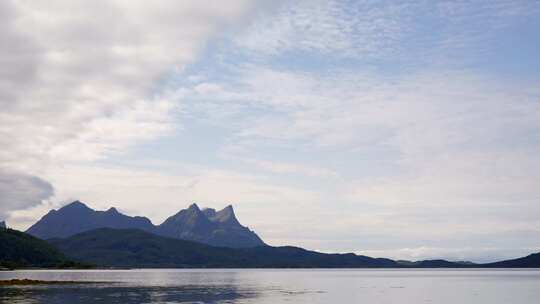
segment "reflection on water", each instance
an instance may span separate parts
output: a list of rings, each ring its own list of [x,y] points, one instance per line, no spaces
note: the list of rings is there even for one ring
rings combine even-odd
[[[171,287],[141,286],[137,287],[129,286],[112,286],[95,285],[89,286],[78,285],[72,286],[55,286],[21,287],[0,288],[0,303],[27,304],[50,304],[61,304],[76,303],[85,304],[98,303],[117,304],[124,303],[128,304],[151,303],[238,303],[243,299],[253,298],[257,296],[257,291],[241,290],[233,286],[189,286]]]
[[[47,270],[0,272],[0,280],[25,278],[48,281],[75,281],[96,282],[89,284],[0,287],[0,303],[19,304],[87,304],[92,303],[103,304],[126,303],[130,304],[155,303],[171,304],[186,303],[271,304],[289,303],[302,304],[351,303],[374,303],[383,304],[406,303],[467,304],[537,304],[540,297],[540,270],[433,269],[410,270],[405,269],[383,270],[362,269],[326,270],[210,270],[168,269],[148,270],[99,270],[69,271]]]

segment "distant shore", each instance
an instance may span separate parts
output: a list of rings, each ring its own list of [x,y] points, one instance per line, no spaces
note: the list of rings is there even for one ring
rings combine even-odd
[[[59,285],[70,284],[92,284],[101,283],[99,282],[77,281],[49,281],[41,280],[21,279],[13,279],[9,280],[0,280],[0,286],[14,286],[35,285],[48,285],[55,284]]]

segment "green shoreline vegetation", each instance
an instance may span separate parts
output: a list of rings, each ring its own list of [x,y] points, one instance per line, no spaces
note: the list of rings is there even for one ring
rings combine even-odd
[[[11,229],[0,228],[0,270],[25,269],[84,269],[93,268],[91,264],[77,262],[67,257],[57,249],[45,241],[34,237],[26,233]]]

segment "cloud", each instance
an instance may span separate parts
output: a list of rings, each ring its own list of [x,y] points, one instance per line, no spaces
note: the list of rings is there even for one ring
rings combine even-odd
[[[180,106],[177,101],[166,100],[160,95],[162,79],[171,71],[180,70],[196,59],[210,37],[242,17],[250,7],[246,1],[229,1],[226,6],[206,5],[196,1],[161,1],[150,3],[143,1],[51,1],[44,3],[29,1],[3,1],[0,5],[0,59],[2,67],[0,76],[0,167],[41,176],[67,162],[82,162],[100,159],[124,152],[133,144],[170,134],[180,125],[175,116]],[[23,203],[9,207],[24,207],[30,205]]]
[[[283,175],[286,174],[297,174],[309,177],[325,178],[329,178],[336,177],[337,173],[334,171],[326,169],[321,167],[304,165],[297,163],[278,162],[274,161],[251,159],[243,159],[242,161],[254,166],[270,172]]]
[[[537,3],[522,1],[493,0],[489,1],[376,1],[316,0],[307,1],[284,2],[271,9],[263,10],[234,40],[236,47],[235,52],[246,53],[263,61],[272,56],[316,57],[320,60],[319,64],[338,59],[355,59],[354,64],[365,63],[372,67],[374,63],[386,62],[405,67],[412,66],[422,68],[428,65],[445,65],[452,64],[460,66],[472,62],[471,58],[479,59],[495,51],[489,43],[498,40],[497,32],[514,25],[516,18],[533,20],[540,9]]]
[[[2,37],[1,51],[3,66],[0,81],[0,144],[5,148],[0,155],[0,162],[20,167],[20,163],[35,164],[57,160],[96,159],[115,151],[121,151],[132,143],[162,135],[173,130],[176,124],[173,118],[178,105],[159,97],[159,78],[176,68],[180,69],[195,59],[207,40],[220,27],[241,16],[248,7],[243,1],[232,1],[225,8],[201,5],[194,1],[185,1],[180,4],[174,1],[162,1],[149,5],[143,1],[100,1],[92,2],[52,1],[47,3],[21,2],[3,2]]]
[[[398,77],[383,77],[377,74],[344,69],[326,71],[320,74],[306,73],[253,64],[235,68],[231,74],[236,77],[214,83],[221,90],[206,94],[195,90],[197,83],[182,88],[186,114],[192,111],[203,112],[199,117],[211,117],[212,123],[232,130],[222,154],[227,159],[241,159],[262,170],[279,173],[282,178],[291,173],[334,177],[329,184],[307,183],[319,196],[310,206],[309,214],[296,215],[295,220],[315,225],[319,215],[334,213],[333,209],[345,208],[349,214],[336,213],[342,224],[316,232],[315,240],[307,231],[300,237],[291,237],[291,231],[272,230],[275,240],[287,243],[299,238],[310,248],[333,248],[340,251],[350,251],[370,237],[384,238],[399,242],[399,238],[412,242],[420,238],[432,240],[453,238],[457,234],[467,235],[496,234],[539,231],[536,214],[539,209],[536,199],[540,196],[534,181],[540,179],[537,159],[540,143],[534,135],[540,131],[540,96],[533,82],[508,83],[474,71],[446,70],[437,72],[425,71]],[[283,218],[282,223],[293,225],[294,220]],[[284,155],[295,161],[278,161]],[[528,241],[515,239],[525,248]],[[339,159],[328,159],[327,155],[340,155]],[[365,244],[375,249],[381,244]],[[313,168],[325,168],[324,173]]]
[[[409,3],[385,3],[381,5],[365,2],[333,1],[297,1],[293,3],[288,2],[272,10],[268,10],[260,14],[244,33],[238,36],[234,41],[238,46],[257,52],[269,55],[292,51],[309,51],[348,57],[373,56],[383,56],[393,52],[397,42],[401,37],[406,28],[401,21],[408,11]]]
[[[513,248],[515,249],[486,247],[487,248],[471,247],[458,248],[454,247],[433,247],[421,246],[423,247],[409,248],[404,248],[385,250],[369,250],[358,252],[360,254],[379,257],[383,257],[416,261],[432,259],[444,259],[452,261],[471,261],[479,263],[485,263],[494,262],[507,259],[512,259],[523,255],[524,253],[537,252],[540,248]]]
[[[537,93],[534,89],[534,83],[514,84],[505,84],[490,77],[467,71],[422,72],[398,78],[387,78],[371,73],[362,73],[354,71],[328,71],[321,75],[276,69],[265,66],[249,65],[239,69],[232,80],[210,85],[221,89],[207,94],[197,90],[198,86],[183,88],[186,112],[197,111],[217,119],[237,119],[236,114],[249,113],[241,125],[233,125],[238,127],[237,139],[262,138],[269,140],[285,140],[293,143],[297,140],[315,145],[324,146],[339,144],[351,147],[363,147],[367,142],[399,148],[403,154],[404,161],[416,155],[422,157],[427,153],[442,153],[452,147],[452,152],[463,145],[469,149],[487,149],[510,138],[506,135],[519,135],[523,129],[535,130],[538,126],[536,119],[538,114]],[[522,136],[511,138],[532,149],[534,143]],[[231,113],[231,116],[222,116],[220,112]],[[415,135],[422,132],[421,139]],[[205,114],[204,109],[212,109]]]
[[[5,219],[9,216],[11,211],[16,210],[29,208],[38,205],[43,201],[53,196],[54,192],[53,186],[48,182],[38,177],[23,173],[4,170],[0,170],[0,219]]]

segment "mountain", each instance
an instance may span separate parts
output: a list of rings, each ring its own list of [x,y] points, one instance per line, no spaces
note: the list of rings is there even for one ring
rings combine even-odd
[[[59,238],[68,237],[86,231],[104,227],[123,229],[121,228],[134,228],[152,232],[155,228],[149,219],[142,217],[132,217],[121,214],[114,207],[106,211],[96,211],[88,207],[79,200],[65,206],[58,210],[52,210],[44,216],[36,223],[25,232],[42,239]]]
[[[0,268],[14,268],[37,267],[47,268],[52,267],[63,267],[84,266],[73,262],[68,259],[60,252],[55,248],[45,241],[41,240],[30,235],[22,232],[10,229],[0,229]]]
[[[265,246],[246,248],[237,248],[217,247],[195,242],[160,236],[137,229],[118,229],[102,228],[75,235],[66,239],[50,239],[50,243],[71,259],[81,262],[107,267],[148,268],[477,268],[540,267],[540,253],[532,254],[523,258],[487,264],[474,264],[470,262],[452,262],[444,260],[404,261],[394,261],[390,259],[368,257],[350,253],[346,254],[327,254],[290,246],[277,247]]]
[[[465,261],[460,261],[456,262],[439,259],[435,259],[431,260],[427,260],[413,261],[401,260],[395,261],[400,265],[405,267],[418,268],[468,268],[478,266],[478,265],[471,262]]]
[[[491,263],[481,265],[484,267],[501,268],[540,268],[540,253],[535,253],[527,256],[515,259],[508,260]]]
[[[28,233],[42,239],[61,238],[69,237],[82,232],[100,228],[134,229],[138,229],[164,236],[199,242],[215,246],[238,248],[262,246],[266,244],[254,232],[240,224],[236,217],[232,206],[228,206],[222,210],[207,209],[201,210],[196,204],[192,204],[188,209],[182,210],[165,220],[161,225],[155,226],[146,217],[132,217],[121,214],[114,208],[104,211],[95,211],[78,200],[58,210],[52,210],[26,231]]]
[[[7,227],[6,223],[4,222],[6,221],[1,221],[0,224],[0,229],[6,229]]]
[[[277,247],[265,246],[250,248],[237,248],[215,247],[200,243],[159,236],[144,231],[132,229],[122,230],[103,228],[82,233],[66,239],[53,239],[48,241],[68,256],[79,261],[93,263],[101,266],[112,267],[167,268],[205,267],[226,268],[341,268],[398,267],[397,263],[388,259],[378,259],[352,254],[325,254],[294,247]]]
[[[232,206],[230,205],[219,211],[212,209],[208,209],[200,210],[196,204],[192,204],[188,209],[182,210],[175,215],[170,217],[163,223],[157,227],[157,234],[165,236],[194,241],[216,246],[238,248],[262,246],[266,244],[252,231],[240,224],[236,217]]]

